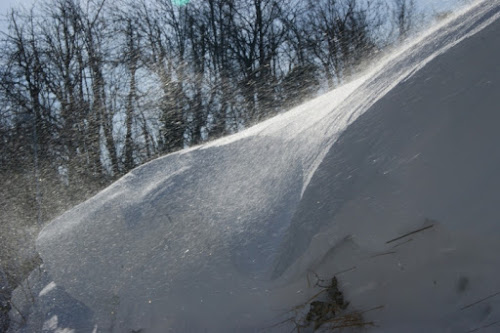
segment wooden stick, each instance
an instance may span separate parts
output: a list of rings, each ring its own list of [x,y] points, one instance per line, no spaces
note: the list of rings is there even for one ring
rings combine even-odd
[[[333,275],[335,276],[345,273],[355,270],[358,267],[354,266],[350,268],[336,273]]]
[[[391,252],[387,252],[374,255],[369,258],[374,258],[387,255],[398,253],[394,251],[389,251]]]
[[[386,242],[386,244],[388,244],[406,237],[413,234],[429,229],[433,227],[435,225],[431,225],[424,227],[408,233],[393,239]]]
[[[398,244],[394,245],[391,249],[394,249],[398,247],[408,243],[414,240],[412,239],[414,238],[411,238],[407,240]]]
[[[468,333],[470,333],[478,331],[484,328],[487,328],[495,325],[499,323],[500,323],[500,321],[495,321],[497,322],[494,322],[490,324],[477,328],[467,332]]]
[[[463,310],[471,307],[486,300],[494,297],[498,295],[500,295],[500,292],[497,292],[493,294],[477,301],[461,308],[460,310]]]

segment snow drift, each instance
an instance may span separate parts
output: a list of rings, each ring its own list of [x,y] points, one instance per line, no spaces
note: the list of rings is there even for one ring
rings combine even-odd
[[[374,332],[467,331],[493,325],[500,319],[500,286],[497,236],[500,228],[500,151],[496,144],[500,142],[498,94],[500,87],[500,4],[496,1],[481,1],[428,33],[362,77],[349,84],[239,134],[212,143],[165,156],[136,169],[99,194],[53,221],[41,233],[36,243],[49,276],[70,295],[91,309],[93,330],[122,332],[141,329],[145,332],[186,331],[228,332],[257,330],[290,331],[292,324],[273,325],[291,316],[287,312],[314,294],[311,271],[327,280],[336,273],[351,307],[362,310],[384,305],[382,310],[365,313],[366,320],[375,322]],[[392,242],[400,236],[420,229],[425,229]],[[53,313],[44,318],[54,322]]]

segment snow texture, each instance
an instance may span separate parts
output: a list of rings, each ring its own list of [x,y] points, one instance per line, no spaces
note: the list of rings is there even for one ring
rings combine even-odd
[[[55,289],[57,285],[56,285],[54,281],[52,281],[45,287],[40,291],[39,296],[39,297],[44,296],[48,294],[53,290]]]
[[[374,332],[465,332],[480,328],[482,333],[498,331],[500,317],[499,246],[500,190],[499,108],[500,74],[500,3],[488,0],[479,2],[437,26],[397,52],[353,82],[239,134],[163,157],[137,168],[88,201],[57,218],[42,231],[36,243],[50,279],[61,289],[93,311],[89,331],[129,332],[136,329],[145,332],[252,332],[256,330],[289,332],[293,325],[273,325],[290,316],[287,312],[317,292],[309,282],[313,272],[326,279],[336,274],[350,306],[361,311],[379,306],[384,308],[366,313],[364,319],[375,322]],[[423,228],[410,236],[398,237]]]

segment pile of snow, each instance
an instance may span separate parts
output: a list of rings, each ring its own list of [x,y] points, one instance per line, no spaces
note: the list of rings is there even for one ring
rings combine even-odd
[[[358,80],[237,135],[160,158],[134,170],[105,190],[52,222],[41,233],[36,244],[44,262],[43,282],[38,286],[40,299],[61,290],[86,306],[87,329],[99,332],[129,332],[136,329],[145,332],[227,332],[264,330],[290,332],[293,322],[273,325],[289,317],[294,306],[304,303],[319,290],[313,286],[315,274],[327,280],[336,274],[351,308],[361,311],[382,306],[379,310],[364,313],[365,321],[373,321],[381,332],[466,331],[481,328],[495,330],[491,325],[500,320],[500,292],[498,244],[500,209],[500,149],[498,93],[500,84],[500,4],[494,0],[479,2],[426,34]],[[49,311],[36,310],[48,327],[74,328]]]

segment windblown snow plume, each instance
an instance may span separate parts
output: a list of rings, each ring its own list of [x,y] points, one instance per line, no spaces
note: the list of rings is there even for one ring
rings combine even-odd
[[[95,331],[140,332],[222,332],[253,331],[288,332],[299,324],[292,309],[304,303],[310,319],[315,304],[308,304],[321,279],[330,280],[335,274],[349,310],[358,312],[375,332],[465,332],[477,329],[496,331],[495,322],[500,321],[499,245],[500,193],[499,104],[500,78],[500,4],[493,0],[480,2],[441,24],[355,81],[237,135],[160,158],[130,172],[107,189],[53,221],[41,233],[37,242],[48,280],[91,310],[88,326]],[[64,328],[79,330],[65,322]],[[45,320],[55,317],[46,313]]]

